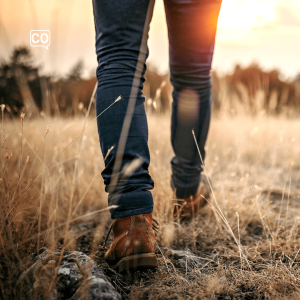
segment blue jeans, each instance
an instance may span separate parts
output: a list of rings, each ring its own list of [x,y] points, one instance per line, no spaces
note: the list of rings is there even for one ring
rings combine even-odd
[[[153,12],[154,0],[93,0],[94,17],[96,34],[97,74],[98,83],[96,101],[96,113],[99,114],[121,96],[121,100],[115,103],[97,119],[97,123],[101,149],[104,157],[107,156],[102,174],[108,195],[108,204],[119,206],[111,211],[112,219],[139,214],[151,213],[153,209],[153,199],[150,190],[154,188],[154,183],[148,171],[150,160],[148,145],[148,128],[142,91],[146,67],[145,62],[148,55],[147,42],[149,27]],[[193,128],[203,160],[206,154],[204,148],[209,127],[211,111],[211,86],[210,73],[218,16],[222,0],[164,0],[169,36],[171,82],[174,88],[173,95],[171,129],[171,140],[175,155],[171,161],[172,174],[171,185],[178,198],[185,198],[195,194],[200,183],[202,166],[192,133]],[[124,170],[135,158],[140,158],[142,162],[129,177],[124,176]]]

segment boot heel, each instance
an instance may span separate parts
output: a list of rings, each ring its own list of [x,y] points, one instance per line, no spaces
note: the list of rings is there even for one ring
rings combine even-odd
[[[158,267],[157,259],[155,253],[143,253],[141,254],[137,254],[124,257],[115,265],[110,267],[117,270],[118,272],[129,271],[134,271],[144,269],[154,268]]]

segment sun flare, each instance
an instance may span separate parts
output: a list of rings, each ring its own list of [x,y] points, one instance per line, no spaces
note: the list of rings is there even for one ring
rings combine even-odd
[[[220,14],[218,23],[218,27],[220,34],[220,38],[225,39],[239,39],[250,33],[254,29],[259,28],[274,20],[276,15],[275,10],[275,1],[271,0],[224,0],[222,6]]]

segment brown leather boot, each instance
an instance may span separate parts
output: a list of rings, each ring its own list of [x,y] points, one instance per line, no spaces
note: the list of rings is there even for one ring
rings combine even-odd
[[[112,225],[113,235],[113,241],[109,249],[105,255],[105,261],[109,264],[110,268],[115,269],[119,272],[132,270],[154,268],[158,266],[155,251],[155,238],[152,226],[152,213],[147,214],[143,214],[130,216],[114,220]]]
[[[174,196],[174,200],[175,198],[177,203],[176,203],[174,207],[174,217],[176,218],[178,217],[182,219],[183,218],[191,218],[197,215],[200,209],[200,208],[204,207],[207,203],[206,199],[208,200],[210,197],[210,187],[207,179],[204,175],[201,177],[201,181],[197,192],[194,196],[190,196],[189,198],[181,199],[177,199],[175,193]]]

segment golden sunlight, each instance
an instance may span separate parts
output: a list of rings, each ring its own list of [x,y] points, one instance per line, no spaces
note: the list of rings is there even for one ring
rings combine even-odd
[[[254,29],[258,29],[263,26],[275,20],[276,14],[275,10],[276,6],[276,1],[272,0],[224,0],[222,6],[219,18],[218,25],[219,35],[218,37],[224,40],[234,40],[243,39]]]

